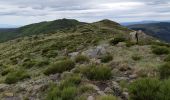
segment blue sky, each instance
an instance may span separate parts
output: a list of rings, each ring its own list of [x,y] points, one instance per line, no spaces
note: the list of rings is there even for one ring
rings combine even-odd
[[[170,0],[0,0],[0,24],[24,25],[27,24],[39,22],[43,21],[47,21],[64,18],[79,19],[77,20],[88,22],[92,22],[97,21],[103,19],[110,19],[119,22],[131,22],[147,20],[155,20],[157,21],[170,20]]]

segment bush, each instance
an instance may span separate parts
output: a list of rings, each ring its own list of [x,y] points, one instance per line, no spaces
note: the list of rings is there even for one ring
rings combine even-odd
[[[61,94],[59,89],[56,85],[52,84],[51,84],[48,91],[47,90],[47,95],[45,100],[62,100],[60,97]]]
[[[57,85],[52,84],[47,92],[46,100],[74,100],[75,96],[76,98],[77,91],[76,87],[71,87],[73,86],[63,88],[62,90],[60,89],[59,88]]]
[[[106,95],[108,96],[101,96],[96,100],[117,100],[115,96],[111,95]]]
[[[152,48],[152,52],[157,55],[169,54],[169,49],[167,47],[161,46],[155,46]]]
[[[49,65],[49,61],[48,60],[44,60],[42,61],[38,61],[35,66],[39,67],[43,67],[44,66]]]
[[[141,59],[141,56],[137,55],[133,55],[132,58],[133,60],[137,61]]]
[[[71,60],[62,60],[64,61],[60,61],[52,65],[45,70],[44,74],[47,75],[58,73],[61,73],[65,71],[68,71],[75,67],[75,63]]]
[[[160,76],[161,79],[166,79],[170,77],[170,62],[167,63],[163,65],[159,68]]]
[[[109,80],[112,76],[111,69],[109,67],[103,66],[90,65],[88,66],[85,68],[84,68],[82,73],[89,79],[94,80],[99,80],[100,82],[100,80],[104,81],[105,80]]]
[[[107,54],[107,55],[101,57],[101,62],[106,63],[112,60],[113,60],[113,59],[112,55]]]
[[[62,100],[74,100],[74,99],[76,96],[77,91],[76,87],[67,87],[63,89],[61,93],[61,96]]]
[[[78,55],[77,57],[76,55],[75,61],[76,63],[80,63],[89,62],[89,58],[83,55]]]
[[[110,44],[115,45],[119,43],[119,42],[123,42],[127,40],[123,37],[115,37],[114,39],[110,40]]]
[[[146,78],[144,79],[139,79],[132,83],[131,83],[129,88],[130,98],[132,100],[157,100],[157,99],[159,100],[157,97],[159,90],[160,85],[160,81],[156,79]]]
[[[24,79],[29,78],[31,77],[26,73],[26,72],[22,70],[17,70],[19,71],[15,71],[8,74],[5,80],[5,83],[10,84],[12,84]]]
[[[74,74],[74,75],[67,77],[63,80],[61,81],[59,86],[61,90],[62,89],[66,87],[72,86],[76,86],[80,84],[81,82],[81,76],[78,74]]]
[[[126,43],[126,47],[130,47],[136,45],[136,43],[128,41]]]
[[[1,73],[2,76],[4,76],[13,71],[15,70],[11,68],[7,68],[3,69],[3,71]]]
[[[159,98],[158,96],[159,100],[170,100],[170,91],[169,93],[170,89],[170,79],[163,81],[161,85],[160,84],[160,88],[159,92],[160,90],[159,96]]]
[[[89,85],[82,85],[79,89],[79,93],[83,94],[84,93],[93,93],[93,91],[95,91],[93,87]]]
[[[22,66],[26,68],[31,68],[36,65],[36,61],[32,60],[28,60],[28,61],[23,62]]]
[[[170,62],[170,55],[169,55],[163,60],[165,61]]]

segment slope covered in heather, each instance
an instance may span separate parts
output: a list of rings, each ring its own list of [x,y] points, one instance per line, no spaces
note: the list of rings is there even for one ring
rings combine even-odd
[[[132,89],[128,87],[136,80],[144,77],[151,78],[149,77],[160,78],[159,67],[166,62],[168,62],[168,55],[170,52],[170,45],[165,43],[158,42],[153,38],[149,37],[145,38],[140,37],[141,42],[137,44],[132,42],[129,38],[131,30],[115,22],[108,20],[102,20],[102,21],[91,23],[85,23],[72,27],[68,21],[61,29],[44,34],[35,34],[14,39],[0,44],[0,99],[5,100],[11,99],[14,100],[59,100],[86,100],[92,98],[95,100],[128,100],[128,97],[136,96],[134,92],[139,88]],[[31,26],[31,30],[35,29]],[[48,29],[54,29],[49,27],[48,27]]]

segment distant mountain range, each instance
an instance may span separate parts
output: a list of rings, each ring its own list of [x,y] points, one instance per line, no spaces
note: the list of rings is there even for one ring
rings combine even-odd
[[[144,21],[132,22],[125,22],[121,23],[121,25],[126,26],[140,24],[144,24],[155,23],[166,22],[170,22],[170,21],[157,21],[147,20],[149,21]]]
[[[159,22],[157,23],[152,23],[142,24],[138,24],[127,26],[127,27],[132,29],[135,30],[141,30],[148,34],[149,35],[151,35],[152,36],[160,39],[167,42],[170,42],[170,22]]]
[[[16,28],[20,26],[14,25],[4,24],[0,24],[0,28]]]

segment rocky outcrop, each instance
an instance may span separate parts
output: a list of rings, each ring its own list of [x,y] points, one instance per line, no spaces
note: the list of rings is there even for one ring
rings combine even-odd
[[[145,34],[143,31],[139,30],[140,31],[134,31],[130,33],[129,34],[129,38],[132,43],[138,43],[143,41],[147,41],[151,40],[151,37]]]

